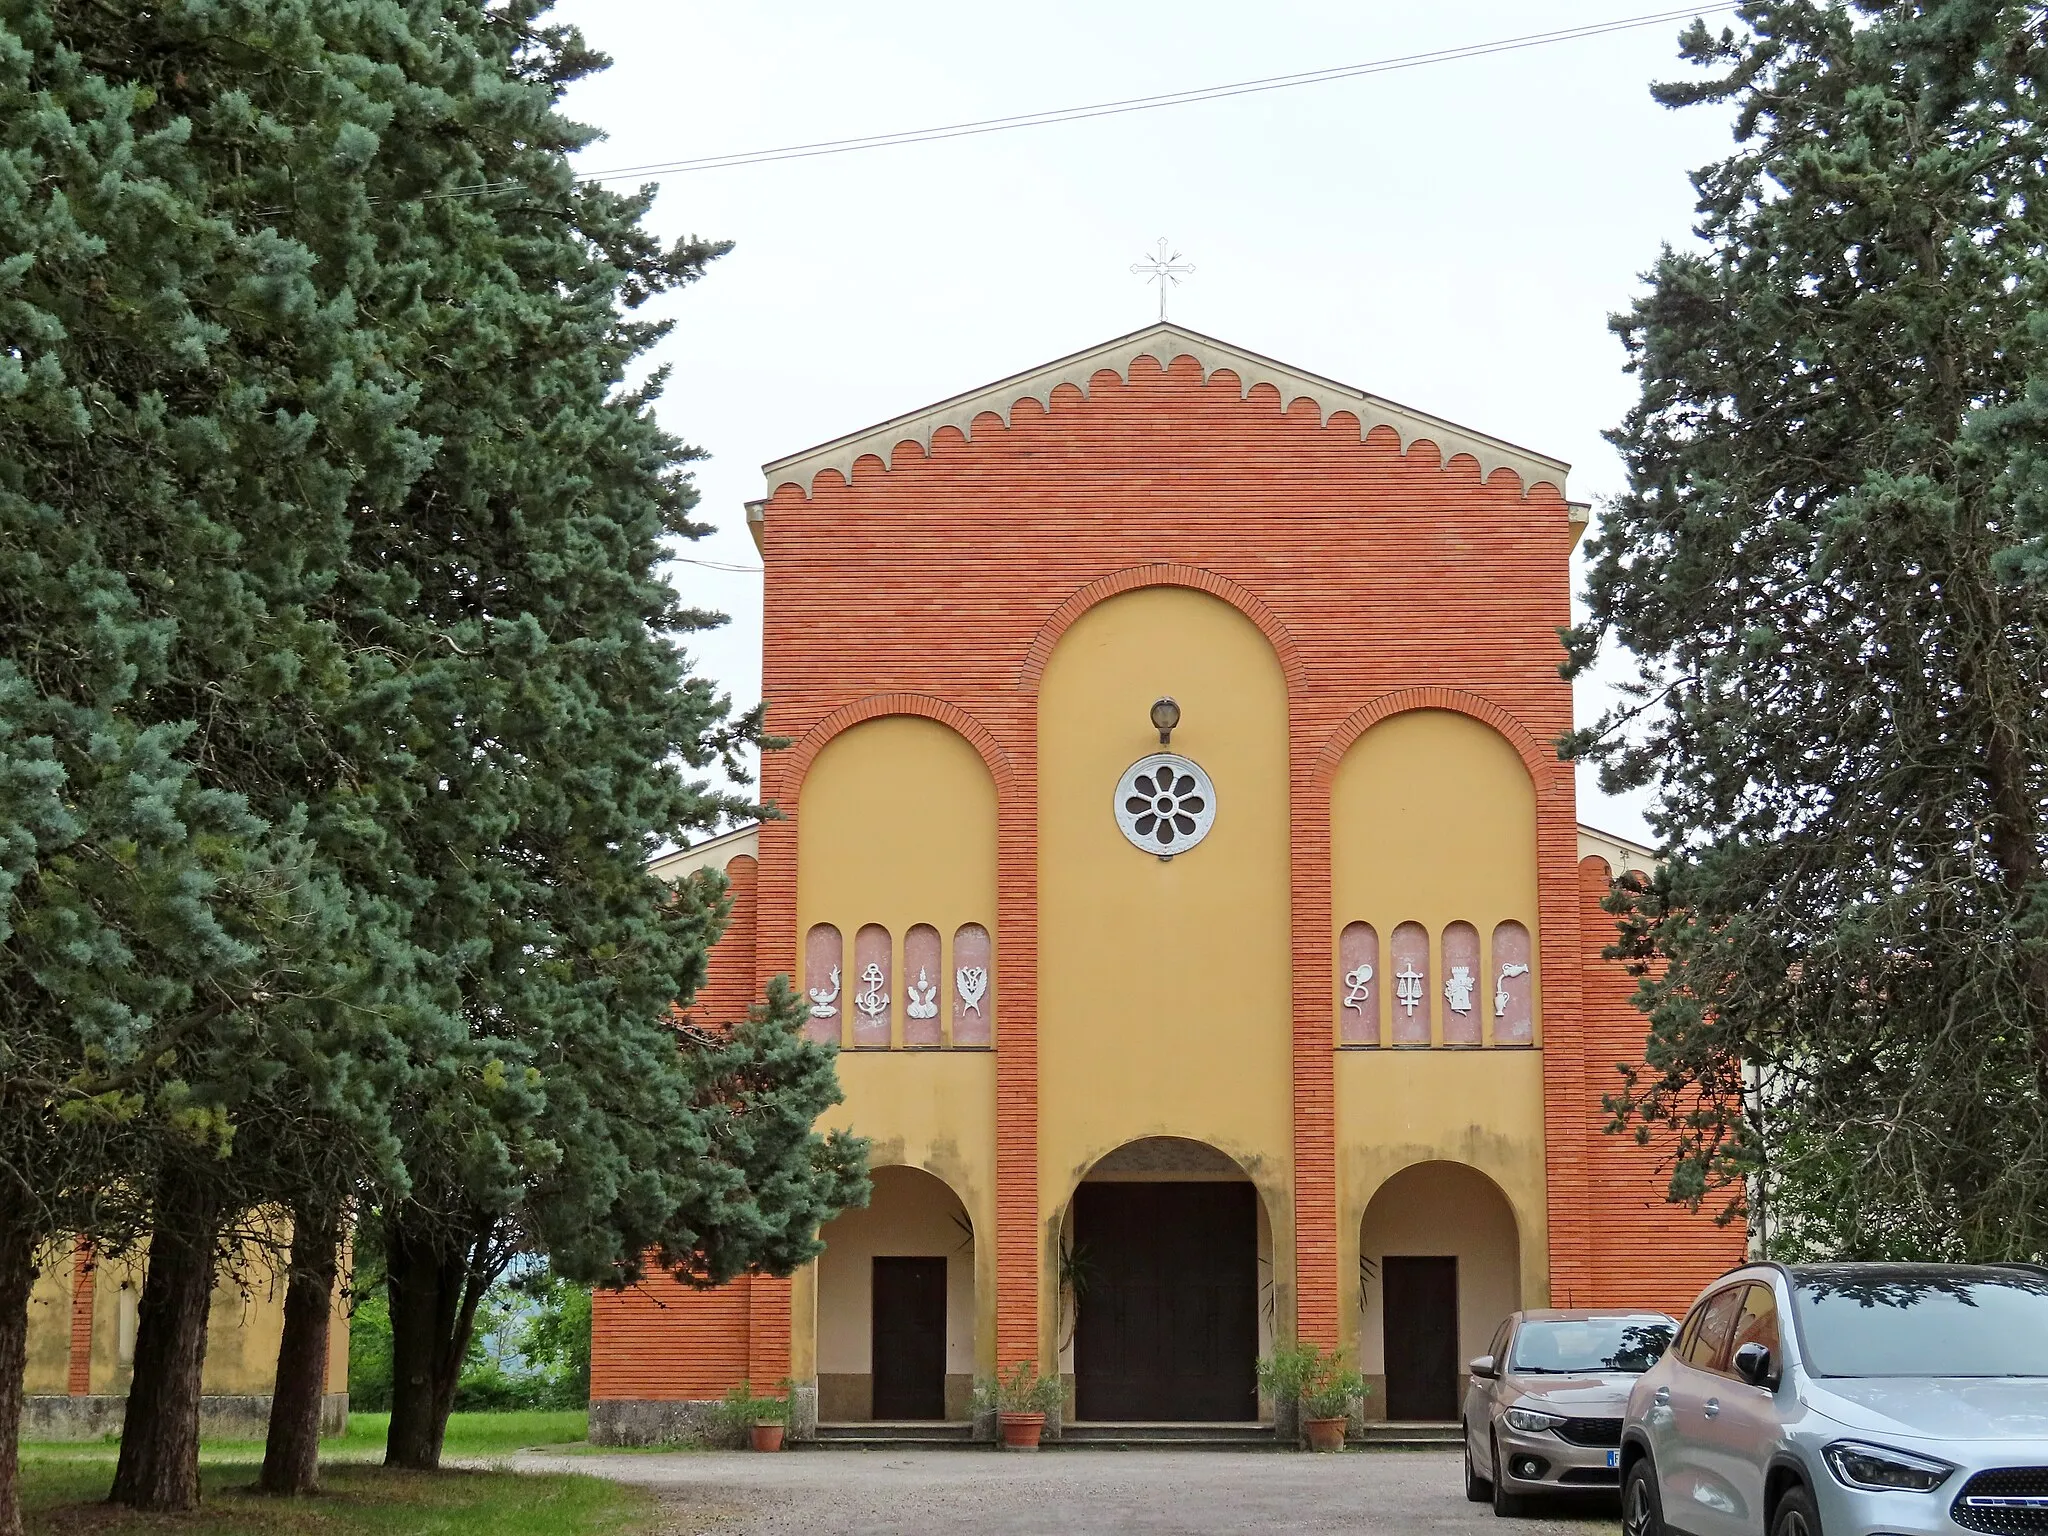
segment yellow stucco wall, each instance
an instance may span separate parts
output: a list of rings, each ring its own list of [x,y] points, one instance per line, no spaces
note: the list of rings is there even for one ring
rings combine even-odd
[[[68,1243],[44,1255],[31,1289],[25,1391],[29,1394],[61,1394],[67,1391],[70,1306],[72,1291],[72,1252]]]
[[[284,1277],[257,1246],[249,1245],[238,1264],[218,1278],[211,1298],[202,1392],[217,1395],[266,1394],[272,1391],[283,1324]],[[95,1395],[126,1395],[132,1378],[132,1352],[147,1254],[146,1241],[126,1255],[102,1259],[95,1268],[88,1391]],[[68,1244],[45,1263],[36,1282],[30,1317],[28,1392],[64,1394],[68,1389],[72,1255]],[[330,1329],[326,1389],[334,1393],[346,1390],[349,1325],[346,1305],[337,1287]],[[288,1242],[289,1225],[284,1225],[279,1241]]]
[[[1442,932],[1461,919],[1478,928],[1490,976],[1494,924],[1518,920],[1538,944],[1535,797],[1528,773],[1514,747],[1483,723],[1448,711],[1418,711],[1391,717],[1365,734],[1342,762],[1332,788],[1333,944],[1346,922],[1367,920],[1379,933],[1384,978],[1391,932],[1401,921],[1418,921],[1430,931],[1432,1038],[1442,1039]],[[1401,1170],[1439,1159],[1473,1168],[1499,1188],[1517,1227],[1514,1252],[1495,1252],[1500,1228],[1462,1202],[1444,1219],[1442,1248],[1398,1247],[1392,1251],[1459,1253],[1454,1241],[1474,1240],[1460,1267],[1472,1280],[1462,1308],[1466,1333],[1491,1331],[1480,1316],[1549,1300],[1541,1049],[1382,1047],[1339,1050],[1336,1075],[1340,1274],[1347,1277],[1348,1302],[1340,1311],[1340,1333],[1370,1374],[1378,1369],[1377,1313],[1362,1317],[1356,1285],[1362,1220],[1375,1194]],[[1391,1039],[1388,987],[1376,986],[1382,1040]],[[1537,1039],[1541,1039],[1541,970],[1533,977]],[[1482,1022],[1490,1024],[1490,984],[1481,991]],[[1332,977],[1332,1024],[1336,1029],[1339,994]]]
[[[1269,644],[1249,620],[1220,600],[1183,588],[1147,588],[1091,608],[1061,639],[1042,678],[1039,723],[1039,894],[1040,1200],[1045,1258],[1041,1303],[1042,1348],[1051,1348],[1057,1313],[1055,1245],[1071,1191],[1095,1161],[1125,1142],[1157,1134],[1202,1140],[1233,1157],[1259,1187],[1274,1237],[1276,1314],[1285,1333],[1293,1328],[1288,750],[1286,682]],[[1165,863],[1128,844],[1112,816],[1115,785],[1131,763],[1160,749],[1188,755],[1207,771],[1217,792],[1215,825],[1203,843]],[[1165,749],[1146,719],[1151,702],[1164,693],[1181,703],[1182,723]]]
[[[813,923],[830,922],[839,928],[850,968],[855,933],[865,923],[881,923],[890,930],[893,956],[893,1038],[902,1040],[903,939],[912,924],[928,923],[940,930],[946,976],[950,976],[953,935],[962,923],[981,923],[994,937],[995,1032],[1002,1032],[1002,936],[996,924],[996,801],[993,783],[973,747],[942,724],[917,717],[887,717],[856,726],[827,745],[804,778],[797,815],[799,944]],[[995,1060],[988,1050],[847,1050],[837,1060],[845,1101],[820,1119],[824,1128],[845,1127],[874,1139],[871,1167],[917,1167],[938,1177],[956,1194],[974,1227],[974,1303],[973,1358],[980,1372],[993,1370],[995,1274]],[[801,1382],[818,1375],[818,1310],[846,1305],[842,1297],[821,1298],[820,1265],[799,1271],[792,1292],[792,1375]],[[942,1007],[941,1020],[950,1032],[950,1007]]]

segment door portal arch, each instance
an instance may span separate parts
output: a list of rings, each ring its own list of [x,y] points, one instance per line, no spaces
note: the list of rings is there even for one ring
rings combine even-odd
[[[1270,1334],[1273,1304],[1271,1219],[1259,1189],[1235,1159],[1205,1142],[1161,1135],[1129,1142],[1098,1159],[1074,1188],[1060,1231],[1061,1364],[1073,1374],[1075,1419],[1085,1422],[1247,1422],[1259,1418],[1255,1363]]]

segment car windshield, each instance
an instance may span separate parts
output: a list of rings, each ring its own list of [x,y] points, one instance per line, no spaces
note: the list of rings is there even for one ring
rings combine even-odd
[[[1818,1375],[1851,1377],[2048,1376],[2048,1274],[1978,1268],[1935,1270],[1843,1267],[1798,1272],[1794,1292],[1800,1336],[1810,1370]]]
[[[1661,1315],[1525,1322],[1516,1333],[1509,1369],[1526,1374],[1564,1374],[1643,1373],[1656,1363],[1672,1340],[1676,1324]]]

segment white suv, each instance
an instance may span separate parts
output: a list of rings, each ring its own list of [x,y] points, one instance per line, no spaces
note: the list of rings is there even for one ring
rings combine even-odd
[[[2048,1270],[2030,1266],[1851,1264],[1795,1266],[1753,1263],[1721,1277],[1692,1308],[1671,1349],[1633,1388],[1623,1422],[1623,1536],[2048,1536]]]

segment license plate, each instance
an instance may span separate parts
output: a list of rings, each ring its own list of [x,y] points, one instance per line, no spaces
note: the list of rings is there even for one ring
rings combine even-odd
[[[1619,1453],[1618,1448],[1606,1451],[1606,1466],[1610,1468],[1617,1468],[1619,1463]]]

